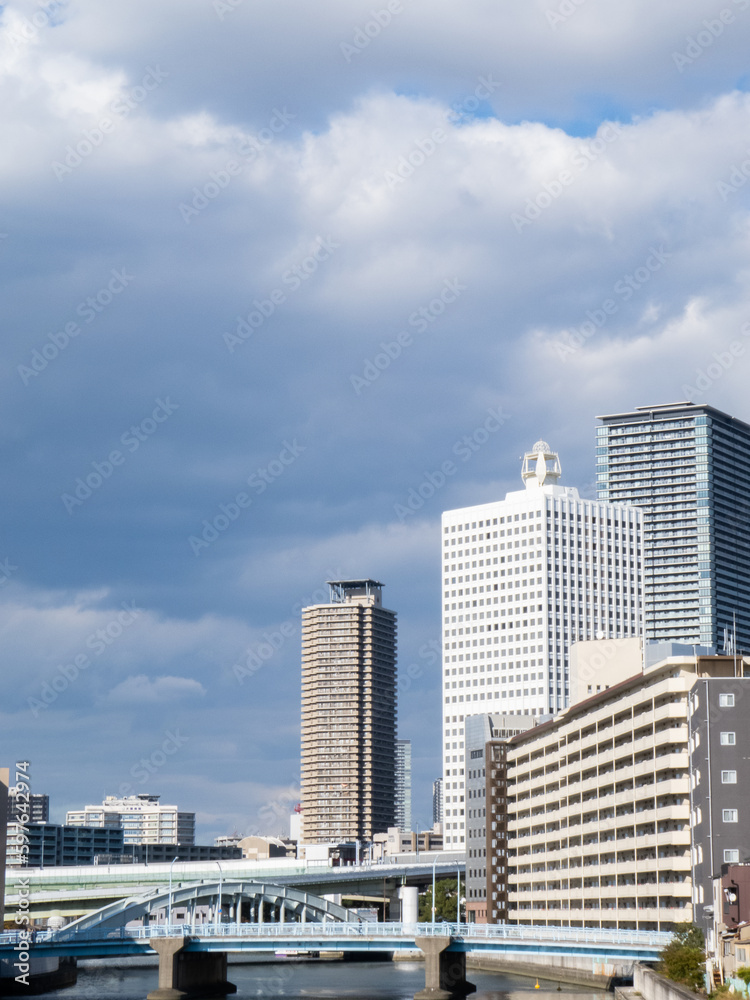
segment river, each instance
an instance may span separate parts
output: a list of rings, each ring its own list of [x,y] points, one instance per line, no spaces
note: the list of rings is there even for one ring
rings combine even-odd
[[[263,998],[267,1000],[413,1000],[415,993],[424,988],[424,964],[417,962],[398,962],[350,963],[323,962],[230,965],[228,977],[237,987],[236,998]],[[79,968],[77,986],[49,993],[47,997],[63,1000],[142,1000],[157,986],[157,968]],[[534,989],[535,980],[517,976],[469,970],[467,978],[477,986],[474,1000],[532,1000],[591,1000],[611,1000],[611,994],[562,985],[561,993],[556,980],[540,981],[540,989]]]

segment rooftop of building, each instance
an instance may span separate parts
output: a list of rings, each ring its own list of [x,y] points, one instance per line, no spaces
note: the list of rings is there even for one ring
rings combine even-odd
[[[514,746],[522,745],[528,739],[535,739],[540,735],[551,731],[557,727],[571,721],[578,715],[585,715],[598,706],[643,684],[644,680],[652,678],[660,673],[668,673],[676,668],[687,669],[692,665],[696,678],[720,679],[730,677],[738,680],[743,679],[750,682],[750,657],[742,657],[743,676],[735,677],[735,657],[728,655],[692,656],[678,655],[668,657],[622,681],[605,688],[587,698],[573,704],[548,721],[540,723],[532,729],[518,733],[507,742]]]
[[[750,424],[719,409],[708,404],[689,401],[675,402],[634,407],[634,410],[596,416],[596,420],[606,420],[634,418],[642,417],[649,413],[654,414],[675,415],[682,411],[688,411],[705,413],[713,415],[727,421],[738,424],[750,431]]]

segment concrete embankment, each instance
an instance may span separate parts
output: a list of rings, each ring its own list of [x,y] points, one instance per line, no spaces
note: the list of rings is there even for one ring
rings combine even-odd
[[[705,1000],[705,998],[693,992],[686,987],[672,981],[647,966],[637,964],[634,969],[633,984],[633,995],[648,1000]]]
[[[474,952],[467,955],[467,969],[475,969],[479,971],[500,972],[569,985],[580,986],[600,990],[610,990],[614,984],[629,977],[632,967],[625,968],[621,966],[573,956],[556,956],[554,961],[533,963],[528,961],[526,957],[510,954],[489,955],[484,952]],[[394,953],[392,961],[424,961],[424,955],[419,951],[402,949]]]
[[[570,956],[557,956],[547,962],[530,962],[524,957],[509,954],[499,955],[490,955],[474,952],[467,955],[467,968],[483,971],[500,972],[542,979],[563,984],[580,986],[602,990],[610,990],[615,983],[626,977],[628,971],[619,966]]]

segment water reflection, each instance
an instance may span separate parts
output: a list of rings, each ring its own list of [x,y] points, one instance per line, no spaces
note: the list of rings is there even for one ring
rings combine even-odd
[[[228,979],[237,985],[236,999],[263,997],[267,1000],[413,1000],[414,994],[424,988],[424,965],[418,962],[388,963],[343,963],[339,962],[299,963],[230,965]],[[142,1000],[157,986],[157,968],[114,969],[101,967],[80,969],[78,985],[45,996],[61,1000]],[[611,1000],[611,994],[559,984],[554,980],[540,980],[540,989],[534,989],[535,980],[514,975],[468,970],[468,979],[477,986],[474,1000],[533,1000]]]

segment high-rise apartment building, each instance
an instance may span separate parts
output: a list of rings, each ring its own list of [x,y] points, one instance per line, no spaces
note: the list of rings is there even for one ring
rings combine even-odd
[[[102,804],[85,806],[83,810],[68,811],[66,815],[66,826],[111,827],[122,828],[125,845],[150,843],[193,844],[195,832],[195,813],[178,811],[177,806],[160,804],[160,795],[141,793],[124,797],[106,796]]]
[[[412,748],[410,740],[396,740],[395,749],[395,823],[402,832],[410,832],[412,828],[412,812],[411,808],[412,796]]]
[[[669,640],[727,649],[736,622],[737,648],[750,651],[750,426],[710,406],[686,402],[637,408],[632,412],[602,416],[597,432],[597,479],[599,499],[642,507],[644,515],[644,601],[645,635],[648,640]]]
[[[396,613],[382,607],[382,583],[370,580],[329,581],[330,602],[302,609],[302,734],[301,757],[302,834],[304,844],[371,839],[374,833],[384,833],[395,824],[396,679]]]
[[[577,639],[626,637],[639,634],[641,622],[641,511],[636,507],[581,498],[576,488],[559,485],[561,470],[559,458],[542,440],[523,459],[524,490],[508,493],[504,500],[445,512],[442,521],[443,609],[443,709],[444,829],[446,848],[464,846],[465,812],[464,720],[467,715],[482,713],[545,715],[561,711],[568,703],[568,654],[571,643]]]
[[[432,815],[433,825],[443,823],[443,779],[438,779],[433,782],[432,791]]]

